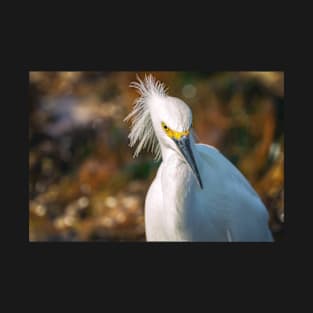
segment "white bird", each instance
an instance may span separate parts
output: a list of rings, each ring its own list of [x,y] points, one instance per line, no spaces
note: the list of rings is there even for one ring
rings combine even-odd
[[[162,158],[157,174],[148,191],[145,201],[145,224],[147,241],[199,241],[230,242],[246,241],[259,242],[274,241],[268,225],[269,214],[258,195],[250,184],[240,171],[215,148],[208,145],[196,143],[192,128],[192,113],[188,105],[178,98],[169,96],[163,83],[156,81],[153,75],[148,75],[143,81],[137,76],[138,82],[132,82],[129,86],[135,88],[140,92],[140,97],[136,99],[132,112],[124,120],[132,120],[131,129],[129,136],[131,147],[138,143],[134,156],[135,157],[145,148],[153,152],[156,159]]]

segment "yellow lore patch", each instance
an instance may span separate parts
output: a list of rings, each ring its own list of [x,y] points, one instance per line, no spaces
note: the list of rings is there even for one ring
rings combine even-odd
[[[168,136],[173,139],[179,140],[181,137],[189,135],[189,130],[184,131],[182,132],[178,132],[169,128],[163,121],[162,123],[161,122],[162,126],[162,127],[167,135]]]

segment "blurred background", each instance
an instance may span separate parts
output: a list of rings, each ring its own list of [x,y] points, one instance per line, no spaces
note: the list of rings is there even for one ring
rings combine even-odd
[[[128,145],[129,124],[123,122],[138,95],[134,89],[128,87],[129,83],[136,79],[136,74],[143,78],[145,74],[152,74],[167,85],[170,95],[181,98],[190,106],[193,112],[195,130],[199,141],[215,146],[234,164],[240,169],[254,187],[269,210],[270,226],[276,241],[282,240],[284,228],[284,72],[86,72],[37,72],[29,72],[29,241],[145,241],[144,214],[144,198],[159,166],[150,153],[144,152],[137,159],[132,158],[133,150]]]

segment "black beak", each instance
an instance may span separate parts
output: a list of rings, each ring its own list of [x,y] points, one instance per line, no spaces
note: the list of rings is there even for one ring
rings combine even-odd
[[[189,136],[184,136],[179,139],[173,139],[182,154],[186,161],[189,165],[201,189],[203,189],[203,187],[201,179],[195,160],[192,150],[190,146],[190,141]]]

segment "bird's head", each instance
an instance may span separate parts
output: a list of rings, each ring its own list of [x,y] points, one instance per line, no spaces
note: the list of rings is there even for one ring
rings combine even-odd
[[[192,148],[193,139],[192,132],[192,113],[188,105],[178,98],[169,96],[165,96],[158,98],[151,99],[151,118],[156,135],[161,145],[167,149],[175,151],[182,159],[185,162],[189,165],[197,180],[197,181],[202,189],[202,183]]]
[[[192,113],[188,105],[178,98],[166,95],[166,90],[163,84],[157,81],[151,75],[146,77],[144,82],[137,76],[138,82],[133,82],[131,85],[139,90],[141,97],[137,99],[133,110],[126,118],[126,120],[132,118],[132,129],[129,136],[131,147],[138,141],[139,143],[135,152],[134,156],[137,156],[142,149],[146,147],[156,154],[156,158],[161,158],[161,145],[164,152],[167,149],[171,150],[178,154],[190,167],[200,187],[202,188],[202,183],[194,155],[192,145],[194,140],[192,134]]]

